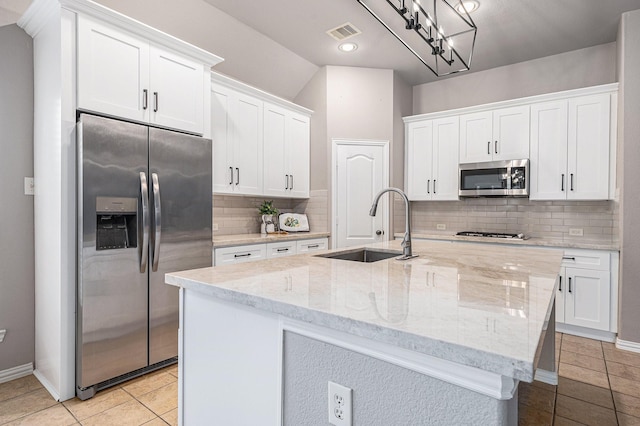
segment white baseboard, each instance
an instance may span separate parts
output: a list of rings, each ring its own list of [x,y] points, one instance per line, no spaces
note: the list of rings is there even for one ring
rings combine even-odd
[[[556,323],[556,332],[560,332],[564,333],[578,336],[612,343],[616,341],[616,333],[612,332],[597,330],[584,327],[576,326],[568,324],[560,323]]]
[[[27,376],[33,373],[33,363],[26,364],[0,371],[0,383],[4,383],[13,380],[23,377]]]
[[[618,349],[630,351],[638,353],[640,353],[640,343],[629,341],[627,341],[617,338],[615,344],[615,345]]]
[[[55,387],[36,369],[33,372],[34,375],[51,395],[56,401],[60,402],[61,400],[60,396]]]
[[[535,372],[534,380],[542,382],[547,384],[554,385],[558,385],[558,373],[540,369],[536,369],[536,374]]]

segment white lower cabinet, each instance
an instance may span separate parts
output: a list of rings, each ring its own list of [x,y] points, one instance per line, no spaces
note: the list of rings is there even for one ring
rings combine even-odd
[[[328,244],[328,237],[298,240],[293,240],[237,246],[217,248],[214,249],[214,266],[239,263],[283,257],[315,251],[327,250]]]
[[[255,245],[250,245],[218,248],[214,250],[214,254],[215,266],[248,262],[264,259],[267,257],[266,246],[265,244],[253,244]]]
[[[563,257],[562,269],[561,269],[556,297],[556,319],[558,331],[576,334],[590,335],[590,331],[612,333],[617,331],[616,311],[617,313],[617,279],[618,257],[616,252],[588,250],[566,250]],[[593,337],[607,337],[601,334]]]

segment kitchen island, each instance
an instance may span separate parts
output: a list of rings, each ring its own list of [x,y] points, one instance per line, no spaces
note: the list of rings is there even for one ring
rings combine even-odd
[[[553,302],[562,253],[547,250],[494,246],[478,250],[477,244],[414,241],[413,250],[419,257],[403,262],[391,258],[368,264],[307,254],[246,264],[179,272],[166,275],[166,283],[181,287],[179,419],[185,424],[197,424],[205,419],[214,419],[222,424],[250,424],[273,425],[328,424],[327,382],[332,381],[353,389],[353,424],[517,424],[517,386],[520,381],[532,382],[540,362],[553,375]],[[401,251],[399,242],[394,241],[375,245],[377,249]]]

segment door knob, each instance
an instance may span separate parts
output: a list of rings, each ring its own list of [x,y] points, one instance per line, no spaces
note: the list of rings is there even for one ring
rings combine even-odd
[[[376,230],[376,235],[378,235],[379,236],[384,234],[384,231],[382,230]]]

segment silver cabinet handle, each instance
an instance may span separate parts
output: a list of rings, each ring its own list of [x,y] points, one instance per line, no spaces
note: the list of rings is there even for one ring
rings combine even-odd
[[[561,177],[561,191],[564,191],[565,174],[562,174]]]
[[[427,192],[429,195],[430,191],[430,178],[427,183]]]
[[[436,194],[436,179],[432,180],[434,181],[434,184],[433,193]]]
[[[562,276],[559,276],[559,291],[562,292]]]
[[[289,189],[292,190],[293,190],[294,186],[294,175],[290,175],[291,180],[291,184]]]
[[[158,176],[156,173],[152,173],[152,185],[154,204],[154,242],[152,256],[152,271],[158,271],[158,266],[160,254],[160,246],[162,225],[161,224],[161,207],[160,188]]]
[[[141,247],[140,270],[141,273],[145,273],[147,265],[148,257],[149,229],[148,195],[148,188],[146,176],[144,172],[139,172],[142,213],[142,223],[143,239]]]
[[[572,293],[572,289],[571,285],[572,279],[570,276],[568,279],[568,292],[571,293]]]
[[[489,140],[487,143],[487,154],[489,155],[491,154],[490,147],[491,143]]]
[[[158,92],[153,92],[154,98],[154,112],[157,112],[158,110],[159,105],[158,102]]]
[[[570,190],[573,191],[574,191],[574,175],[572,172],[570,175]]]
[[[229,167],[230,173],[230,180],[229,185],[232,185],[233,183],[233,167]]]
[[[239,185],[239,178],[240,174],[239,172],[239,168],[236,167],[235,169],[236,171],[236,182],[235,184],[236,186]]]
[[[498,142],[496,139],[495,144],[495,154],[498,154]]]
[[[148,107],[148,91],[147,89],[143,89],[143,110],[146,110]]]
[[[307,247],[308,249],[317,248],[319,247],[319,244],[315,244],[313,245],[308,245]]]
[[[288,190],[289,188],[289,176],[287,173],[285,176],[285,190]]]

